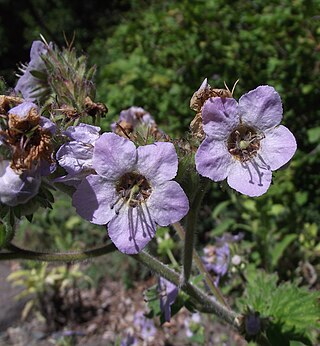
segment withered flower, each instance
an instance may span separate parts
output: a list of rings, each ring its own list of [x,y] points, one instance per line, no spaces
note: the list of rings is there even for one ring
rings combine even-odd
[[[205,135],[202,124],[202,108],[206,100],[213,97],[223,97],[223,98],[227,97],[232,98],[233,89],[231,92],[226,86],[226,89],[215,89],[211,87],[205,78],[200,87],[193,95],[190,101],[190,108],[198,113],[197,114],[190,124],[190,128],[193,135],[200,140],[204,139]]]
[[[40,169],[40,175],[48,175],[54,170],[55,164],[52,157],[53,147],[51,142],[51,138],[55,131],[56,127],[50,120],[44,117],[40,116],[38,108],[34,103],[27,101],[13,108],[8,112],[7,121],[7,129],[3,133],[3,142],[11,148],[12,153],[11,168],[18,173],[20,173],[34,169]]]

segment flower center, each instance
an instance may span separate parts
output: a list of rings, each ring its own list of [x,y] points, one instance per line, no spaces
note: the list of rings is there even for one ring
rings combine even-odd
[[[145,177],[140,174],[136,172],[131,172],[123,175],[117,183],[116,186],[116,190],[118,193],[120,199],[129,204],[129,206],[134,208],[144,202],[151,194],[152,190],[150,185],[148,181]]]
[[[263,133],[259,133],[253,128],[249,126],[241,124],[230,134],[227,144],[228,150],[234,157],[242,162],[248,161],[249,160],[256,155],[260,147],[260,142],[264,137]]]

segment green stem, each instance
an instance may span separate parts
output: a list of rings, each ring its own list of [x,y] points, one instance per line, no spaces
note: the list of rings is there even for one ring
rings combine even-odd
[[[239,315],[233,311],[228,309],[218,301],[213,299],[204,292],[187,281],[181,288],[181,289],[196,301],[202,305],[203,310],[209,313],[213,313],[219,317],[230,325],[239,330],[240,325],[239,321]],[[179,274],[153,257],[149,254],[143,251],[138,254],[130,256],[138,261],[157,273],[177,286],[179,286],[180,280]]]
[[[70,262],[87,260],[93,258],[97,257],[116,251],[116,247],[111,243],[100,247],[93,249],[81,251],[59,252],[40,252],[29,250],[23,249],[13,244],[6,245],[8,246],[5,248],[11,252],[0,252],[0,260],[24,259],[29,260],[36,260],[48,262]]]
[[[198,214],[202,200],[209,187],[209,179],[202,184],[200,182],[200,186],[199,190],[194,197],[191,204],[190,210],[187,216],[186,221],[186,227],[184,247],[183,262],[183,271],[182,284],[185,284],[189,280],[191,272],[192,266],[194,243],[194,235],[197,222]]]
[[[224,298],[218,287],[216,287],[212,278],[212,277],[203,264],[201,258],[195,249],[193,249],[193,259],[199,271],[203,274],[205,281],[213,294],[221,303],[230,309],[230,307]],[[179,222],[172,224],[173,228],[175,229],[179,236],[181,240],[184,240],[185,234],[185,232],[182,226]]]

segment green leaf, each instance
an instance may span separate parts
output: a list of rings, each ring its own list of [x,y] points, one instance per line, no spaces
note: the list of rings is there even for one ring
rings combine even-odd
[[[304,287],[298,287],[296,283],[287,282],[277,285],[278,278],[276,274],[268,274],[262,271],[253,270],[247,273],[247,286],[244,296],[239,302],[243,311],[246,306],[250,306],[262,316],[266,318],[270,318],[271,321],[267,330],[268,337],[272,340],[272,345],[289,345],[289,341],[294,340],[300,341],[307,345],[312,345],[311,339],[312,337],[312,330],[320,327],[320,323],[319,319],[320,313],[320,303],[319,305],[320,292],[309,291]]]
[[[297,235],[295,234],[287,234],[282,240],[276,244],[272,252],[271,253],[272,256],[271,263],[273,267],[277,267],[276,266],[279,260],[282,256],[287,247],[297,238]]]

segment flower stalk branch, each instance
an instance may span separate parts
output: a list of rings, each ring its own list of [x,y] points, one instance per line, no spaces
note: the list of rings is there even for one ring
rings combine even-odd
[[[186,230],[184,240],[183,266],[183,271],[181,280],[181,284],[183,285],[188,282],[191,273],[192,267],[193,254],[194,246],[194,235],[196,227],[198,216],[199,209],[201,205],[203,198],[207,191],[209,187],[209,179],[201,184],[200,182],[200,187],[198,191],[195,195],[192,201],[191,205],[190,210],[186,218]]]
[[[40,252],[21,248],[13,244],[8,244],[5,248],[11,252],[0,252],[0,260],[9,260],[16,259],[35,260],[49,262],[74,262],[86,260],[108,254],[117,250],[115,246],[111,243],[97,248],[86,250],[81,251],[59,252]]]
[[[204,292],[187,281],[184,286],[180,288],[197,302],[201,304],[204,309],[207,313],[212,313],[214,314],[239,331],[240,326],[240,322],[239,315],[235,312],[227,308],[216,300],[214,300]],[[135,259],[177,286],[179,286],[180,280],[180,275],[167,266],[160,262],[160,261],[144,251],[143,251],[135,255],[130,256]]]
[[[230,307],[224,298],[218,287],[216,287],[213,281],[212,277],[203,264],[201,258],[197,252],[194,247],[193,252],[193,259],[200,273],[203,274],[206,283],[213,294],[221,303],[230,309]],[[174,229],[175,229],[179,236],[181,240],[184,240],[185,236],[185,232],[182,225],[178,222],[173,224],[172,225]]]

